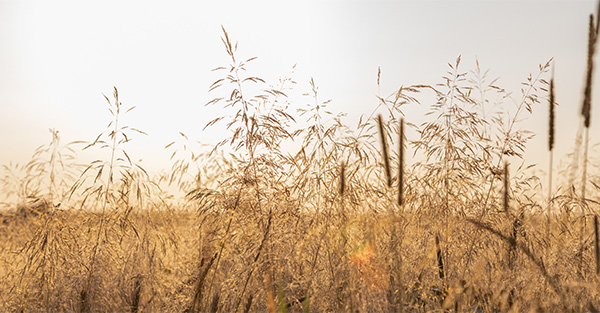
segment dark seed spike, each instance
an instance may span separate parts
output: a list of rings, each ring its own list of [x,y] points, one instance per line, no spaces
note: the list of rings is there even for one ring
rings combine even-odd
[[[403,192],[404,186],[404,120],[402,119],[400,120],[399,139],[399,151],[398,182],[398,203],[401,207],[404,202],[404,197]]]
[[[435,236],[436,252],[439,278],[443,280],[445,276],[444,271],[444,267],[442,255],[442,251],[441,250],[439,236],[437,235]]]
[[[554,146],[555,134],[555,120],[554,97],[554,75],[553,75],[550,81],[549,90],[550,94],[549,97],[549,130],[548,139],[549,145],[548,147],[549,151],[552,151]]]
[[[344,195],[346,183],[345,182],[345,166],[346,168],[345,162],[342,161],[340,169],[340,195],[342,196]]]
[[[584,92],[584,97],[581,114],[584,118],[584,126],[589,129],[590,123],[591,99],[592,88],[593,72],[594,63],[593,60],[595,52],[595,48],[596,38],[597,37],[594,22],[594,18],[593,14],[590,14],[589,22],[588,43],[587,69],[586,72],[586,82]]]
[[[384,128],[381,114],[379,115],[378,116],[378,122],[380,133],[380,137],[382,144],[382,151],[384,162],[387,184],[388,187],[391,187],[391,174],[389,160],[387,144],[386,139],[385,130]]]
[[[503,204],[504,212],[508,214],[509,207],[509,203],[508,205],[509,199],[509,177],[508,170],[509,170],[508,166],[508,162],[505,162],[504,173],[504,185],[503,200]]]

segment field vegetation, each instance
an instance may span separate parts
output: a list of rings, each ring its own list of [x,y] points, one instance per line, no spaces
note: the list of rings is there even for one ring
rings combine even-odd
[[[575,139],[574,165],[556,170],[550,162],[548,180],[534,176],[522,156],[533,135],[523,122],[533,110],[549,110],[548,157],[552,159],[555,131],[563,131],[556,123],[554,93],[561,90],[553,82],[552,59],[544,62],[522,83],[520,95],[508,93],[477,62],[474,69],[464,69],[460,56],[452,62],[438,84],[404,86],[377,98],[377,105],[353,126],[345,122],[344,115],[331,113],[312,79],[308,106],[292,102],[285,94],[296,82],[289,76],[271,84],[247,71],[254,58],[241,59],[235,42],[223,28],[222,41],[231,63],[214,70],[220,77],[208,90],[214,98],[207,105],[222,113],[205,126],[223,125],[230,135],[213,147],[198,145],[185,134],[164,148],[172,153],[170,168],[159,174],[149,173],[126,152],[141,131],[123,122],[134,108],[120,102],[118,89],[105,98],[112,117],[106,129],[90,142],[61,143],[59,133],[51,129],[51,142],[37,149],[28,163],[4,166],[0,184],[7,200],[0,217],[0,311],[137,312],[366,312],[503,312],[507,311],[578,312],[600,310],[600,257],[597,214],[600,191],[600,166],[589,135],[595,46],[598,35],[598,19],[592,15],[589,22],[589,52],[581,114],[584,125],[583,138]],[[419,103],[421,96],[434,96],[435,104],[425,103],[430,120],[417,126],[402,112],[405,106]],[[83,149],[104,157],[80,165],[78,155]],[[282,148],[291,142],[297,143],[294,152]]]

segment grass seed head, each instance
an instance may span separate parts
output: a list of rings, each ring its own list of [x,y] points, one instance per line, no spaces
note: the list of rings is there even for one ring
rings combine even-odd
[[[589,129],[590,123],[591,99],[592,88],[593,74],[594,63],[593,60],[595,52],[595,46],[597,39],[597,34],[596,27],[594,23],[594,18],[593,14],[590,14],[589,21],[588,44],[587,66],[586,73],[586,80],[584,92],[584,98],[581,113],[584,119],[584,126]]]
[[[404,202],[404,172],[404,120],[402,119],[400,120],[399,137],[399,152],[398,163],[399,161],[398,170],[398,205],[402,206]]]
[[[548,144],[549,142],[548,149],[550,151],[552,151],[554,146],[555,134],[555,120],[554,97],[554,78],[552,77],[550,81],[549,90],[550,95],[549,96],[549,123]]]
[[[509,207],[509,171],[508,162],[505,162],[504,171],[504,179],[503,200],[503,206],[504,212],[508,213]]]
[[[382,145],[382,155],[384,163],[385,171],[387,182],[387,186],[391,188],[391,173],[389,161],[388,149],[386,139],[385,129],[383,123],[381,114],[379,115],[378,116],[378,121],[380,137]]]

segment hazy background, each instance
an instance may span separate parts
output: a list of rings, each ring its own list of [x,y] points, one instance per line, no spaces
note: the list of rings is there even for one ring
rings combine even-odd
[[[50,142],[49,128],[59,129],[63,141],[92,140],[105,128],[110,119],[103,93],[111,98],[113,86],[117,85],[123,104],[138,106],[125,119],[125,123],[147,132],[149,136],[136,136],[128,149],[133,158],[143,160],[142,165],[151,170],[167,169],[169,154],[161,149],[182,131],[194,139],[213,145],[227,135],[217,129],[202,131],[204,124],[220,114],[219,107],[203,107],[212,98],[207,89],[219,76],[210,70],[229,61],[220,39],[222,24],[239,44],[239,58],[259,57],[247,70],[273,84],[297,63],[293,77],[298,83],[290,94],[291,101],[299,106],[313,100],[300,95],[310,91],[309,80],[314,76],[322,100],[331,99],[330,110],[348,113],[348,123],[354,124],[360,114],[369,114],[377,103],[377,68],[381,66],[381,94],[387,95],[402,85],[440,83],[449,63],[461,54],[463,71],[474,69],[476,56],[484,69],[490,69],[490,76],[501,77],[497,84],[519,95],[520,84],[543,63],[554,57],[558,123],[557,144],[559,158],[572,149],[578,124],[586,58],[588,15],[596,10],[596,1],[297,1],[196,1],[192,2],[116,1],[0,1],[0,164],[27,161],[36,147]],[[547,103],[542,103],[525,125],[539,135],[529,145],[528,160],[546,167]],[[596,143],[600,120],[600,78],[595,74],[591,138]],[[407,119],[419,123],[430,102],[406,107]]]

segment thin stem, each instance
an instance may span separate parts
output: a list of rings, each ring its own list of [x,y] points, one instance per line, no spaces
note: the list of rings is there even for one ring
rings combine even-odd
[[[584,131],[585,131],[584,148],[583,164],[582,183],[582,190],[581,195],[582,201],[586,202],[586,193],[587,173],[588,153],[589,133],[589,129],[587,126]]]
[[[552,193],[552,186],[553,158],[553,150],[550,150],[549,155],[549,181],[548,186],[549,184],[548,191],[548,204],[547,211],[548,217],[551,213],[551,209]]]

